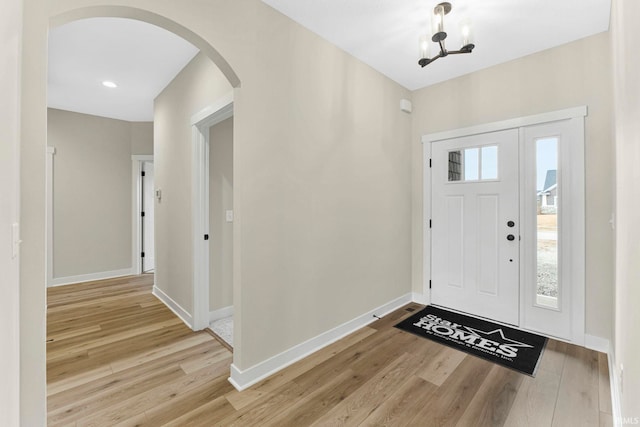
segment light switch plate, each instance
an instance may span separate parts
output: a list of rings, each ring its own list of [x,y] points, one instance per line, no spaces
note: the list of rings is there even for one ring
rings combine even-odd
[[[226,222],[233,222],[233,210],[226,210]]]

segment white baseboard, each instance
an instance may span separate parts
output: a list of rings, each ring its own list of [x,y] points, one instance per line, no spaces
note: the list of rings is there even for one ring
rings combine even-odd
[[[414,292],[412,294],[412,301],[416,303],[424,305],[428,305],[429,303],[428,298],[424,295],[420,293]]]
[[[622,427],[621,394],[620,384],[618,375],[614,349],[611,346],[608,353],[609,374],[612,405],[613,425],[616,427]]]
[[[152,293],[172,311],[191,329],[193,329],[192,324],[192,316],[175,301],[165,293],[154,285]]]
[[[234,310],[233,305],[225,307],[216,310],[210,311],[209,316],[209,321],[210,323],[223,318],[233,316]]]
[[[241,370],[232,363],[231,368],[231,374],[229,381],[237,390],[241,391],[272,375],[290,365],[327,346],[376,320],[374,316],[381,317],[395,310],[412,301],[412,294],[408,293],[385,304],[304,342],[289,349],[245,370]]]
[[[589,349],[607,354],[611,394],[610,398],[611,398],[613,421],[613,425],[617,427],[622,425],[620,399],[621,393],[619,381],[619,378],[616,367],[614,349],[610,344],[609,340],[599,337],[587,334],[585,334],[585,347]]]
[[[610,347],[609,340],[599,337],[587,334],[585,334],[585,347],[589,349],[604,353],[609,354]]]
[[[132,275],[132,269],[130,268],[125,269],[80,275],[55,278],[51,278],[47,286],[50,287],[60,286],[78,283],[101,280]]]

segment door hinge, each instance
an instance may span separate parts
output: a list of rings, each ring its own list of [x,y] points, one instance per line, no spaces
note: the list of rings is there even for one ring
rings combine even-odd
[[[145,177],[145,171],[142,171],[141,174],[142,177]]]
[[[144,217],[145,216],[145,212],[141,212],[141,217]]]
[[[145,257],[145,252],[141,252],[141,257]]]
[[[429,280],[429,289],[433,288],[432,287],[432,282],[433,281]]]
[[[204,235],[204,240],[209,240],[209,235],[207,234]]]
[[[432,160],[430,157],[429,162],[429,166],[431,169],[432,165]]]

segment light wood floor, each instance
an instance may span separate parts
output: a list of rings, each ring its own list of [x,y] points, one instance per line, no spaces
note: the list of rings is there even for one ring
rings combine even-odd
[[[237,392],[227,381],[232,354],[206,333],[193,333],[151,294],[153,276],[146,275],[48,289],[48,425],[107,426],[214,426],[304,426],[311,425],[420,426],[443,425],[478,426],[595,426],[612,424],[606,355],[556,341],[549,342],[536,377],[532,378],[393,328],[394,324],[420,306],[411,304],[335,343],[241,393]]]

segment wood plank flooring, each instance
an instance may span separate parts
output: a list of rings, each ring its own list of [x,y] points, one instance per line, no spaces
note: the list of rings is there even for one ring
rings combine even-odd
[[[48,289],[47,340],[48,422],[50,426],[402,426],[564,426],[612,425],[612,420],[606,355],[557,341],[549,341],[535,379],[394,328],[394,324],[411,314],[407,309],[420,309],[419,305],[411,304],[354,333],[242,392],[237,392],[227,380],[233,354],[205,332],[193,333],[167,308],[151,294],[153,275],[142,275]]]

